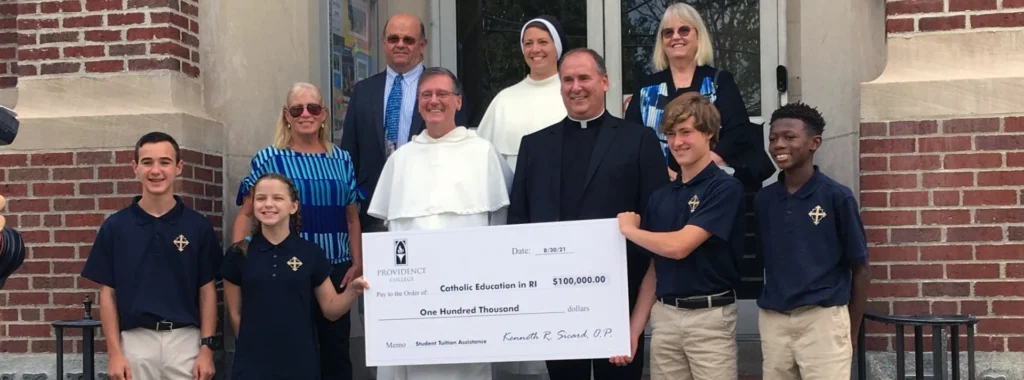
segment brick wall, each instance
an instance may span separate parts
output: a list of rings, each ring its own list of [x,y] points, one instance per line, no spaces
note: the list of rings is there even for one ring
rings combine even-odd
[[[860,148],[862,216],[870,246],[873,280],[869,296],[870,310],[885,313],[971,314],[981,318],[977,333],[977,349],[987,351],[1024,351],[1024,214],[1020,211],[1024,200],[1024,117],[899,121],[861,124]],[[882,330],[877,323],[868,322],[869,349],[890,350],[894,349],[891,333],[894,329]]]
[[[199,77],[198,0],[22,0],[17,3],[17,51],[19,75],[24,76],[157,70],[179,71],[193,77]]]
[[[17,68],[16,63],[17,45],[17,5],[15,0],[0,0],[0,89],[15,87],[17,82]]]
[[[95,303],[99,286],[79,276],[99,226],[107,216],[129,204],[133,196],[140,193],[141,185],[134,177],[130,164],[133,154],[132,150],[114,151],[41,152],[26,154],[0,154],[0,193],[9,198],[8,207],[3,212],[9,224],[18,228],[25,238],[29,252],[23,267],[10,278],[0,296],[0,352],[15,353],[52,353],[55,348],[50,322],[62,319],[77,319],[82,317],[82,302],[87,294]],[[186,204],[205,214],[221,237],[222,193],[222,157],[183,149],[182,154],[185,165],[177,187]],[[65,344],[65,352],[81,352],[81,339],[79,333]],[[98,343],[99,350],[106,351],[101,338]],[[98,319],[98,309],[94,308],[94,316]]]
[[[887,16],[886,28],[889,34],[909,34],[971,29],[986,29],[1024,26],[1024,0],[887,0],[886,6]]]

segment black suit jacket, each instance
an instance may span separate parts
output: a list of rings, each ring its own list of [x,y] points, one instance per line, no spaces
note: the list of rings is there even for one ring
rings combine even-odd
[[[616,218],[619,213],[629,211],[643,214],[650,196],[655,190],[669,182],[665,161],[658,138],[652,129],[608,115],[606,121],[600,128],[588,168],[578,168],[587,172],[581,203],[581,219]],[[561,215],[561,170],[563,135],[565,120],[524,137],[520,146],[512,188],[508,218],[508,224],[552,222],[565,220]],[[627,252],[629,292],[629,306],[632,310],[640,283],[649,265],[650,254],[627,240]]]
[[[386,153],[384,122],[384,99],[387,76],[387,71],[382,72],[356,83],[353,94],[350,99],[345,117],[340,147],[350,153],[356,173],[357,183],[366,193],[367,198],[360,210],[360,220],[362,225],[380,223],[377,219],[367,215],[366,213],[387,158]],[[424,122],[419,112],[414,110],[410,127],[410,139],[424,130]],[[456,114],[456,125],[467,126],[469,111],[468,102],[463,98],[463,106]]]

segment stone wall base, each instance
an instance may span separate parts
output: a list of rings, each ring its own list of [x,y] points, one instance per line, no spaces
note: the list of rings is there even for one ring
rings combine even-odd
[[[1001,380],[1024,379],[1024,353],[1018,352],[976,352],[975,357],[977,380]],[[869,380],[891,380],[896,379],[896,352],[869,352],[867,362],[867,372]],[[905,354],[906,372],[907,379],[913,378],[915,371],[915,362],[913,350],[911,346]],[[924,357],[924,369],[925,379],[933,379],[932,375],[933,362],[931,352],[925,352]],[[961,352],[960,357],[959,371],[961,379],[967,379],[967,356],[965,352]],[[950,359],[950,353],[947,352],[946,361],[947,370],[951,368]]]

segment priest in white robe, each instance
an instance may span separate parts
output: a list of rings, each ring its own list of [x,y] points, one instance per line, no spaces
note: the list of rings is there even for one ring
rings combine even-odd
[[[443,68],[427,68],[421,75],[417,91],[418,109],[425,123],[425,130],[391,154],[384,167],[375,194],[368,209],[369,215],[383,220],[389,231],[431,230],[505,224],[513,173],[509,166],[492,144],[464,126],[456,126],[455,113],[462,106],[461,86],[453,73]],[[403,366],[378,367],[377,380],[492,380],[492,365],[488,363]]]

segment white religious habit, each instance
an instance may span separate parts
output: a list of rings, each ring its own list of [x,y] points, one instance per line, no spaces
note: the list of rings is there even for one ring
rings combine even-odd
[[[432,230],[505,224],[513,173],[507,164],[491,143],[464,127],[457,127],[441,138],[432,138],[425,130],[397,150],[387,159],[368,211],[369,215],[384,220],[389,231]],[[379,367],[377,380],[447,380],[451,379],[492,380],[492,368],[490,363],[470,363],[464,364],[400,366]]]
[[[565,118],[567,114],[561,94],[559,77],[557,73],[551,77],[537,81],[528,76],[520,82],[499,92],[491,102],[477,128],[477,133],[485,139],[489,140],[507,161],[510,167],[515,170],[518,152],[522,137],[558,123]]]

